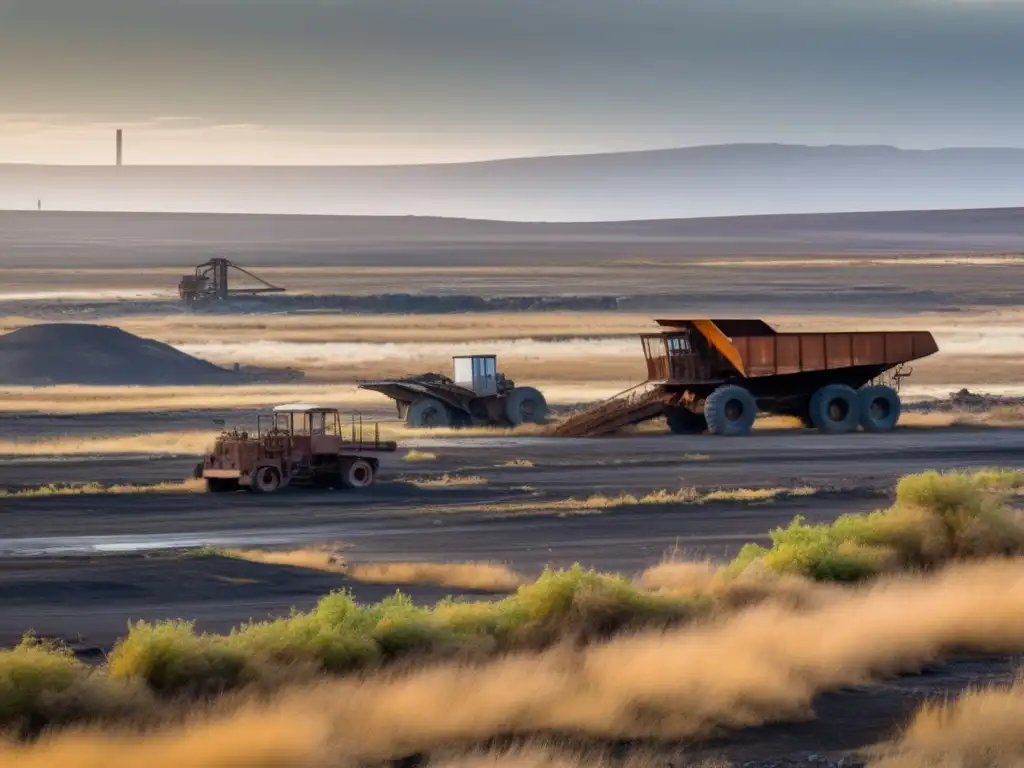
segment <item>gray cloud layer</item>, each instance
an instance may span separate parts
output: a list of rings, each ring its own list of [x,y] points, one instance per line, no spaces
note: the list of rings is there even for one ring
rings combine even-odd
[[[0,91],[4,112],[85,114],[124,117],[191,115],[220,121],[320,125],[363,129],[657,135],[683,144],[729,141],[886,142],[915,146],[986,144],[1022,145],[1019,127],[1024,121],[1024,3],[937,0],[0,0]]]

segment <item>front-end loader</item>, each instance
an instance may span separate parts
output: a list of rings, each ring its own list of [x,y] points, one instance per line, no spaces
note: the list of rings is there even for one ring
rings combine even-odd
[[[453,357],[453,377],[448,377],[434,372],[393,379],[360,382],[359,388],[380,392],[395,401],[399,416],[412,428],[429,428],[481,426],[498,426],[513,427],[525,424],[546,422],[549,410],[543,393],[532,387],[520,387],[497,371],[496,355],[469,355]]]

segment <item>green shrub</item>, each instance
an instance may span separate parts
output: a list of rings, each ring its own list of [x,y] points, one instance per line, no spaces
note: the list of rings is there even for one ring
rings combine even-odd
[[[532,644],[549,642],[557,635],[589,637],[606,635],[632,627],[647,625],[660,625],[679,620],[692,613],[690,604],[678,599],[652,595],[642,590],[623,577],[586,569],[577,564],[570,569],[557,571],[546,569],[536,582],[522,586],[513,594],[498,603],[499,619],[497,623],[499,634],[509,640],[517,639]]]
[[[457,634],[434,616],[430,610],[416,606],[412,599],[399,591],[393,596],[365,609],[365,618],[372,626],[371,634],[384,658],[389,660],[406,656],[420,656],[428,654],[450,652],[458,647]]]
[[[54,645],[43,643],[28,635],[12,650],[0,651],[0,722],[7,724],[13,723],[23,718],[32,720],[39,717],[45,707],[46,699],[63,694],[83,680],[89,671],[67,650]]]
[[[308,613],[293,612],[290,617],[247,624],[233,631],[224,641],[241,653],[265,663],[285,665],[306,664],[324,671],[340,673],[358,669],[374,662],[379,655],[377,646],[369,633],[370,628],[360,608],[347,592],[333,592],[321,599],[313,610]]]
[[[904,477],[897,485],[895,502],[890,508],[865,515],[843,515],[831,524],[808,525],[799,516],[787,527],[771,531],[772,548],[746,545],[730,565],[729,574],[736,575],[757,560],[775,572],[797,574],[821,581],[855,582],[897,568],[930,568],[952,560],[1024,553],[1024,516],[1008,503],[1008,492],[1024,486],[1024,473],[1013,470],[984,470],[973,472],[926,472]]]
[[[144,690],[130,685],[121,685],[109,679],[105,672],[95,670],[78,661],[68,648],[53,643],[43,642],[28,634],[16,648],[0,651],[0,731],[10,732],[26,737],[36,735],[46,727],[105,717],[123,717],[137,713],[148,701]]]
[[[256,675],[249,656],[217,636],[196,634],[190,621],[166,621],[154,623],[139,622],[130,629],[129,634],[115,645],[108,660],[109,673],[113,679],[142,680],[155,693],[162,696],[185,694],[195,696],[212,695],[236,688],[254,679]]]

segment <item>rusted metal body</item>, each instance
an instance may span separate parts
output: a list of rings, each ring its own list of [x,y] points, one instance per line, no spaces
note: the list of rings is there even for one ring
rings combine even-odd
[[[226,431],[217,438],[213,447],[196,469],[196,476],[205,479],[210,492],[224,492],[242,489],[270,493],[291,485],[314,485],[328,487],[368,487],[376,481],[380,465],[376,454],[396,452],[397,443],[380,439],[379,426],[375,422],[371,434],[367,435],[360,416],[354,413],[349,424],[343,424],[338,410],[309,404],[277,406],[272,414],[258,416],[256,434],[237,430]]]
[[[827,373],[830,379],[860,386],[887,370],[906,362],[933,354],[939,350],[931,333],[924,331],[781,333],[759,320],[657,320],[666,329],[663,333],[642,335],[649,381],[660,381],[671,387],[691,385],[708,385],[739,376],[748,380],[807,374]]]
[[[642,402],[632,390],[572,417],[554,430],[555,435],[576,435],[607,433],[611,424],[637,423],[653,417],[657,398],[670,425],[677,433],[708,430],[723,431],[729,422],[724,411],[746,405],[745,423],[753,420],[750,410],[795,416],[826,431],[847,431],[857,420],[866,429],[883,432],[895,425],[899,408],[898,394],[900,380],[910,374],[904,364],[939,351],[931,332],[922,331],[780,333],[763,321],[756,319],[658,319],[662,332],[641,335],[648,373]]]
[[[395,401],[399,416],[412,428],[424,428],[480,426],[517,426],[523,423],[541,423],[547,418],[548,408],[543,395],[533,387],[518,387],[497,370],[496,355],[471,355],[453,357],[454,376],[450,378],[438,373],[429,373],[393,379],[360,382],[359,388],[380,392]]]

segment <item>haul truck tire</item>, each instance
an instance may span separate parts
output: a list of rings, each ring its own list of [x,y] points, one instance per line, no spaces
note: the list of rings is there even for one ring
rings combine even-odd
[[[757,415],[757,405],[755,399],[748,390],[737,385],[725,385],[714,390],[705,401],[704,412],[709,432],[714,435],[729,436],[742,436],[750,433]]]
[[[448,407],[444,403],[432,398],[424,398],[414,402],[409,406],[406,418],[407,426],[411,428],[442,428],[451,426],[453,419]]]
[[[684,407],[667,408],[665,416],[667,426],[672,433],[677,435],[700,434],[708,430],[708,425],[704,415],[692,411]]]
[[[809,416],[816,429],[820,432],[830,434],[842,434],[854,431],[860,421],[861,405],[856,391],[847,385],[831,384],[821,388],[812,396],[809,407]]]
[[[860,425],[867,432],[884,432],[891,431],[897,423],[901,414],[901,402],[898,393],[889,386],[869,386],[861,389],[858,393],[858,397],[860,409],[859,416]]]

